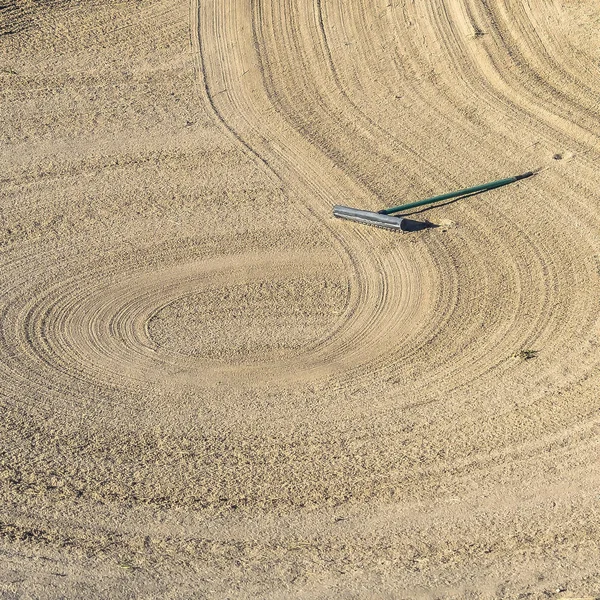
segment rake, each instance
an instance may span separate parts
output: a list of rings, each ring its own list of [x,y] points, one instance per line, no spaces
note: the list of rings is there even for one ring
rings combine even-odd
[[[462,196],[465,196],[479,192],[487,191],[507,185],[534,175],[534,172],[528,172],[523,174],[460,190],[402,205],[381,210],[377,212],[367,211],[339,205],[333,206],[333,215],[336,217],[353,221],[360,223],[393,230],[402,230],[404,218],[397,216],[390,216],[395,213],[414,208]]]

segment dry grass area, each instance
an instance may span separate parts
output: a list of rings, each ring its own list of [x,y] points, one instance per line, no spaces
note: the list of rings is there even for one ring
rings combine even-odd
[[[193,0],[188,4],[171,0],[5,0],[0,7],[0,452],[0,598],[19,598],[579,598],[600,596],[600,98],[600,6],[593,0]],[[533,170],[534,178],[412,216],[439,226],[401,235],[332,218],[333,203],[373,210]]]

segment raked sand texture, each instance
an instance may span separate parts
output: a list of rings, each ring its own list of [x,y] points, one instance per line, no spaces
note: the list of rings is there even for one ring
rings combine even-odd
[[[592,598],[600,595],[600,10],[597,0],[155,0],[146,1],[6,0],[0,10],[0,450],[0,598],[237,598]],[[534,178],[410,216],[436,226],[400,234],[332,218],[334,203],[374,210],[529,171]]]

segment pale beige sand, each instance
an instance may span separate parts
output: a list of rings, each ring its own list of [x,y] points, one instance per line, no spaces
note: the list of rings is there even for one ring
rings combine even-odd
[[[9,0],[0,14],[1,153],[0,244],[0,379],[1,421],[0,598],[570,598],[600,595],[600,94],[600,7],[595,0],[224,0],[99,2]],[[440,226],[400,235],[331,218],[333,203],[375,209],[540,168],[533,179],[413,216]]]

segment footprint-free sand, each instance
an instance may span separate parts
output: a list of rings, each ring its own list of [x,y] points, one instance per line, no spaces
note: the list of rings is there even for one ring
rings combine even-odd
[[[600,6],[593,0],[155,0],[144,1],[8,0],[0,11],[0,592],[1,598],[575,598],[600,596],[600,96]],[[537,175],[516,184],[410,215],[432,226],[403,235],[332,218],[334,203],[375,210],[533,170]]]

